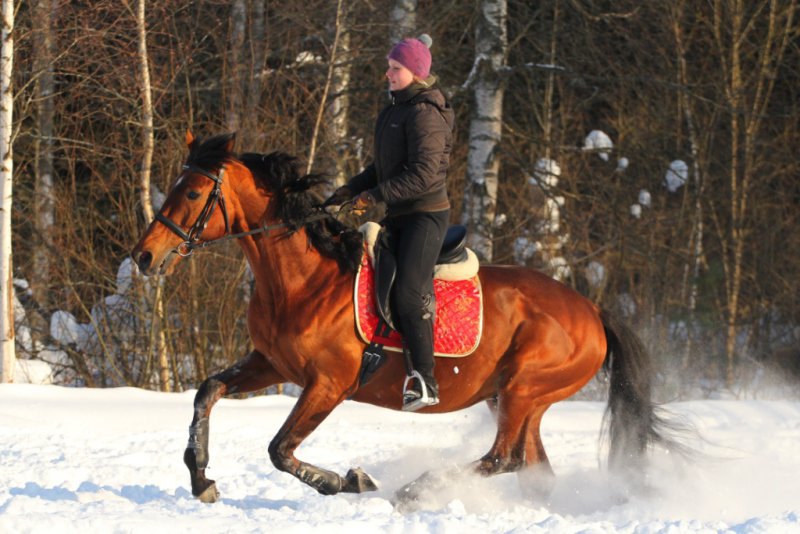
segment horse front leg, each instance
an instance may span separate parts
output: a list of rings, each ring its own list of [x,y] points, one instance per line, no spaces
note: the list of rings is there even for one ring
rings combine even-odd
[[[345,397],[347,393],[339,390],[331,384],[317,381],[306,386],[289,416],[271,442],[268,449],[271,461],[277,469],[289,473],[324,495],[331,495],[341,492],[360,493],[366,491],[373,491],[377,489],[375,482],[359,468],[349,470],[346,476],[342,477],[333,472],[299,460],[294,456],[294,452],[301,442],[316,429],[331,412]]]
[[[190,428],[188,445],[184,453],[184,461],[190,472],[192,494],[203,502],[212,503],[218,500],[219,494],[214,481],[207,478],[205,474],[209,459],[208,449],[209,437],[209,418],[211,410],[218,400],[227,394],[244,393],[258,390],[284,381],[260,352],[253,351],[232,366],[204,381],[199,388],[194,400],[194,414]]]

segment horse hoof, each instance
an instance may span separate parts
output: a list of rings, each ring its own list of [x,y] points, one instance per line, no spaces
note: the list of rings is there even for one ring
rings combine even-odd
[[[434,496],[446,488],[458,483],[458,477],[462,475],[462,471],[458,468],[450,468],[450,469],[427,471],[415,480],[407,484],[395,492],[394,497],[391,501],[396,510],[402,513],[411,512],[420,509],[420,506],[424,499]]]
[[[360,493],[368,491],[376,491],[378,488],[374,480],[365,472],[360,468],[354,468],[356,469],[351,469],[347,472],[341,492]]]
[[[206,488],[206,489],[196,496],[198,500],[204,503],[214,503],[218,501],[220,495],[214,483],[213,483]]]

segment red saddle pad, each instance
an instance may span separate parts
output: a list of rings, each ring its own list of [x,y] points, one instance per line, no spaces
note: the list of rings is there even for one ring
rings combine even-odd
[[[479,343],[482,330],[482,293],[479,279],[477,275],[465,280],[449,281],[434,279],[434,291],[436,302],[436,318],[434,326],[434,352],[436,356],[447,357],[459,357],[466,356],[473,352]],[[368,254],[364,252],[362,262],[356,277],[354,302],[356,321],[359,336],[364,342],[371,343],[378,321],[378,317],[374,297],[374,271]],[[402,340],[399,333],[393,330],[389,336],[379,340],[387,350],[402,351]]]

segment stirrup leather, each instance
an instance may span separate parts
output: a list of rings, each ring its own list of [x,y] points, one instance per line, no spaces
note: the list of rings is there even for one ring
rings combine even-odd
[[[405,377],[403,388],[403,402],[402,411],[415,411],[421,408],[435,405],[439,403],[439,397],[428,395],[428,387],[426,382],[418,371],[413,371]],[[409,382],[416,378],[421,385],[421,396],[416,397],[416,392],[411,392],[408,388]]]

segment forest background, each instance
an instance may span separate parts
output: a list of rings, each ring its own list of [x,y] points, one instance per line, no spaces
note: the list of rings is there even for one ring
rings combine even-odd
[[[13,157],[14,161],[13,239],[18,359],[48,362],[54,383],[94,386],[130,385],[171,391],[190,388],[249,352],[244,313],[252,282],[246,262],[234,244],[209,249],[184,262],[172,277],[141,279],[125,259],[173,182],[187,154],[184,140],[187,129],[202,137],[236,130],[238,152],[283,151],[299,156],[313,171],[328,173],[333,188],[371,161],[374,118],[387,101],[384,58],[393,41],[425,32],[432,36],[433,70],[458,115],[448,187],[453,204],[452,221],[468,224],[472,244],[484,262],[526,264],[560,279],[602,305],[624,315],[646,341],[658,360],[666,396],[709,395],[722,388],[740,395],[767,376],[800,377],[800,159],[800,35],[796,0],[555,0],[529,1],[384,0],[292,1],[240,0],[80,1],[34,0],[17,3],[15,28]]]

